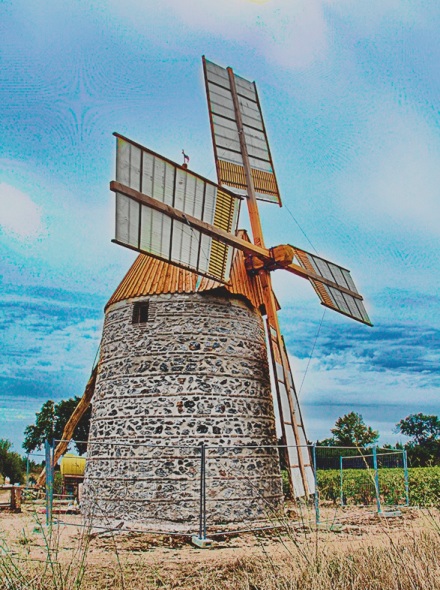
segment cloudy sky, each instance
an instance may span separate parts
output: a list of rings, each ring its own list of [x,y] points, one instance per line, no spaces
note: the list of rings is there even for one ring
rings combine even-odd
[[[105,303],[135,257],[132,252],[112,244],[114,203],[107,184],[113,178],[115,130],[180,163],[183,147],[194,170],[215,180],[215,173],[201,64],[201,54],[257,83],[285,208],[266,204],[261,207],[267,244],[290,242],[348,267],[365,297],[374,328],[368,328],[323,309],[307,282],[280,271],[273,277],[282,309],[280,318],[291,356],[310,439],[326,437],[338,416],[355,409],[381,433],[381,442],[394,442],[393,425],[410,412],[439,413],[440,288],[440,137],[439,133],[440,59],[440,5],[434,0],[149,0],[3,0],[0,4],[0,243],[1,277],[0,438],[10,438],[20,451],[23,430],[45,400],[81,395],[90,372],[99,343]]]

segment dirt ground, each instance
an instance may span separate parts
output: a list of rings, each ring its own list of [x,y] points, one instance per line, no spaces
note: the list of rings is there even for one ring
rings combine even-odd
[[[211,537],[215,540],[210,549],[199,549],[192,545],[189,537],[117,531],[113,533],[91,533],[82,526],[81,515],[59,516],[51,531],[45,524],[45,515],[25,505],[21,514],[14,514],[4,511],[0,512],[0,545],[16,564],[23,564],[23,568],[48,562],[48,557],[73,575],[85,564],[84,588],[190,588],[215,587],[208,582],[209,572],[227,570],[245,562],[257,564],[264,561],[274,568],[282,568],[294,561],[306,563],[318,553],[322,555],[337,552],[352,553],[361,548],[397,545],[426,532],[440,530],[439,512],[403,508],[401,516],[379,518],[372,508],[327,509],[323,511],[323,520],[328,519],[318,530],[314,525],[311,510],[273,530]],[[342,530],[329,530],[329,525],[336,522],[342,526]],[[216,587],[232,588],[226,582]],[[197,574],[197,584],[190,582]],[[199,581],[205,576],[206,586]],[[189,585],[182,583],[185,578]]]

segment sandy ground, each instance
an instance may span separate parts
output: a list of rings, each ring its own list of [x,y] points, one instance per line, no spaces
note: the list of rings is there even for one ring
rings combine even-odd
[[[0,542],[16,563],[30,564],[47,562],[47,545],[52,547],[52,559],[66,566],[71,564],[73,569],[78,568],[84,558],[87,565],[87,588],[126,587],[149,587],[148,575],[156,580],[152,586],[175,587],[187,587],[169,581],[180,579],[185,572],[187,576],[217,568],[227,568],[242,560],[252,560],[256,563],[264,559],[278,567],[293,560],[306,560],[316,552],[324,553],[336,551],[351,552],[371,544],[377,547],[401,542],[418,533],[439,527],[440,521],[438,512],[413,509],[404,509],[401,517],[379,518],[372,508],[323,509],[323,517],[331,521],[335,518],[344,526],[342,531],[317,530],[313,523],[314,511],[304,512],[302,520],[297,518],[285,524],[284,528],[264,532],[214,537],[215,542],[210,549],[198,549],[191,544],[189,538],[183,537],[118,531],[114,533],[90,533],[83,525],[81,515],[59,516],[53,527],[51,537],[49,528],[45,524],[45,515],[25,505],[21,514],[14,514],[4,511],[0,512]],[[120,579],[128,571],[135,572],[146,577],[138,586],[125,585]],[[94,575],[99,582],[93,583]]]

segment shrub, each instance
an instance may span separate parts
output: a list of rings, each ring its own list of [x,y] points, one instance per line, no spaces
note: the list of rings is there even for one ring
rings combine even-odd
[[[24,481],[25,469],[23,460],[18,453],[11,451],[12,443],[5,439],[0,439],[0,476],[10,478],[11,483],[23,483]]]

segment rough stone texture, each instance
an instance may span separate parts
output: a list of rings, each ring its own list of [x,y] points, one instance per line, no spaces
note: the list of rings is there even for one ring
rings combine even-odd
[[[199,516],[200,466],[200,442],[206,443],[206,506],[208,523],[250,523],[282,508],[281,480],[277,451],[263,446],[277,444],[263,324],[260,314],[242,299],[218,292],[208,294],[158,295],[116,303],[107,310],[102,340],[99,372],[95,391],[82,505],[84,513],[95,520],[130,521],[158,530],[196,530]],[[132,325],[133,303],[149,300],[149,319],[146,324]]]

